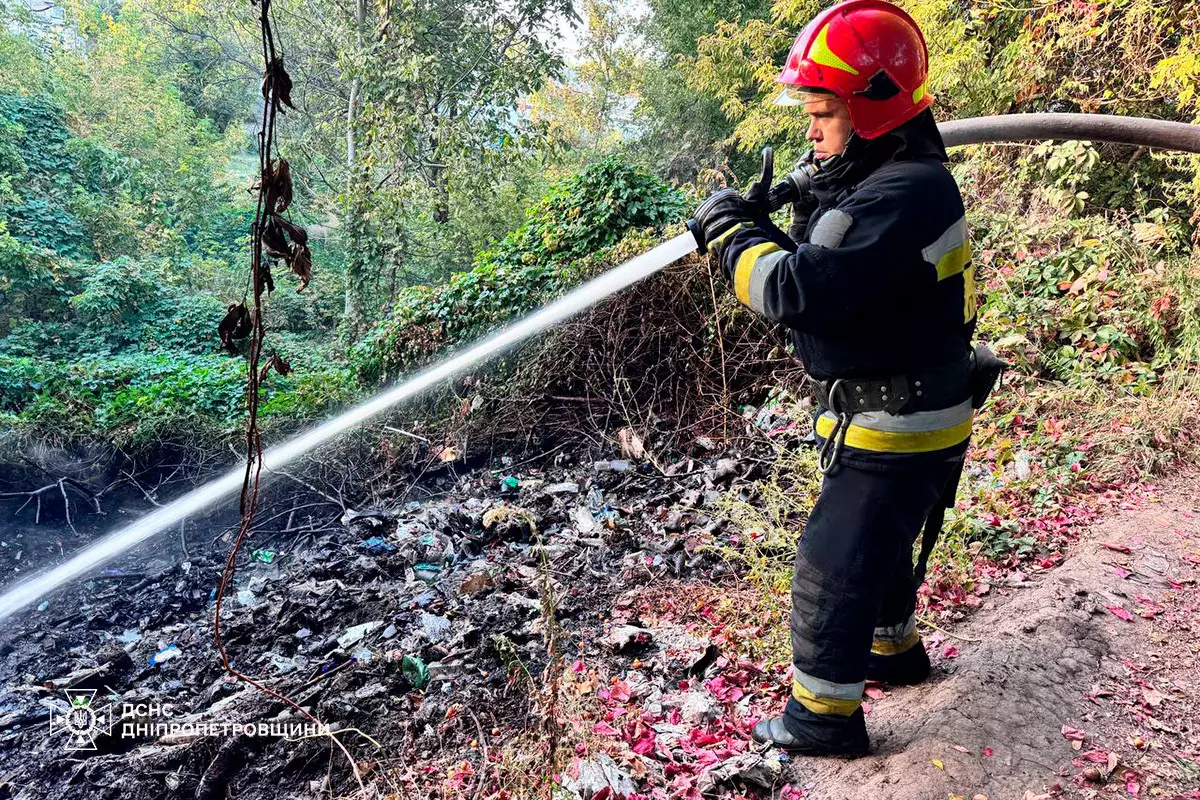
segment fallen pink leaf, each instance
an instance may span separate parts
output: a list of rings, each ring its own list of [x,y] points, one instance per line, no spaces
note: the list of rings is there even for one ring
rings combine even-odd
[[[619,735],[617,730],[607,723],[603,722],[597,722],[594,726],[593,730],[596,734],[615,737]]]
[[[1086,736],[1086,733],[1082,730],[1064,725],[1061,729],[1061,733],[1063,737],[1070,741],[1078,741],[1082,742]]]
[[[958,648],[954,645],[946,645],[942,651],[942,656],[946,658],[956,658],[959,654]]]
[[[1122,568],[1118,567],[1114,569],[1114,573],[1122,580],[1126,579],[1132,574],[1129,570]]]
[[[988,758],[992,757],[993,751],[991,747],[985,747],[983,751],[983,755]]]
[[[883,699],[885,697],[885,693],[882,689],[875,687],[867,687],[864,691],[865,696],[876,701]]]
[[[1134,622],[1135,618],[1129,611],[1120,606],[1111,605],[1107,605],[1104,607],[1115,616],[1125,621]]]
[[[1100,542],[1101,546],[1110,550],[1126,554],[1130,554],[1131,552],[1130,548],[1124,545],[1112,544],[1114,543]]]

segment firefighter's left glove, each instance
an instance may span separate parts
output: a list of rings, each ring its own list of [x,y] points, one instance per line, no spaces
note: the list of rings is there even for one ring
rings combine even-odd
[[[726,188],[717,192],[704,201],[697,209],[692,219],[688,220],[687,226],[695,238],[701,254],[714,250],[715,255],[727,235],[737,228],[751,224],[755,216],[753,207],[750,202],[734,189]]]

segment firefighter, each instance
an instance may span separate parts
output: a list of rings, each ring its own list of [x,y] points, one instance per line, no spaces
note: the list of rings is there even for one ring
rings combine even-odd
[[[935,99],[927,92],[928,53],[922,33],[906,12],[883,0],[850,0],[823,11],[798,35],[779,80],[784,86],[778,103],[803,107],[809,115],[812,152],[789,179],[793,223],[786,234],[769,221],[768,174],[745,195],[726,188],[702,203],[691,226],[702,249],[712,253],[741,303],[787,328],[816,397],[815,435],[824,474],[820,494],[799,541],[791,589],[792,692],[783,715],[757,723],[753,738],[808,755],[861,755],[869,749],[861,704],[865,679],[907,685],[927,678],[931,665],[914,623],[916,592],[946,508],[952,506],[975,411],[999,374],[999,362],[984,349],[972,350],[976,300],[964,206],[930,108]],[[914,567],[913,547],[923,529],[922,551]]]

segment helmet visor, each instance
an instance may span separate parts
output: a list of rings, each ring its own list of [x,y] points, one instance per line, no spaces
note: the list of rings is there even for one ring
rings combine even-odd
[[[830,103],[840,102],[839,98],[831,92],[824,90],[798,86],[784,86],[782,90],[773,101],[773,105],[785,107],[803,107],[806,111],[815,109]]]

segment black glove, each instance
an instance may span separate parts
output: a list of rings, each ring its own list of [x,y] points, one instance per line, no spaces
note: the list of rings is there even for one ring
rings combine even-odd
[[[748,186],[742,195],[731,189],[724,189],[714,194],[701,205],[687,225],[695,237],[701,254],[706,253],[712,242],[735,225],[742,222],[769,223],[769,215],[783,206],[776,192],[782,185],[772,188],[773,170],[773,149],[766,146],[762,152],[762,165],[759,178]]]
[[[737,225],[751,222],[755,216],[753,206],[735,189],[727,188],[718,191],[703,202],[696,211],[693,218],[687,221],[687,226],[695,238],[700,253],[707,253],[712,242]]]

